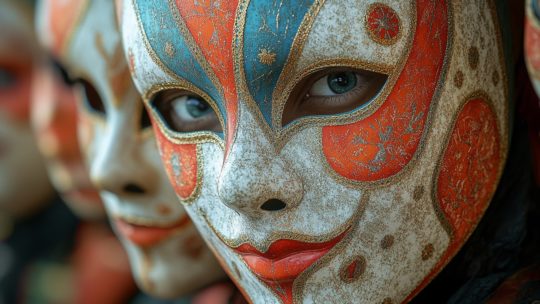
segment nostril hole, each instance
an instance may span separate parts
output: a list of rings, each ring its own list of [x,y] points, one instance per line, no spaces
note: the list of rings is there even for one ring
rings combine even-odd
[[[141,194],[145,193],[145,190],[139,186],[135,184],[131,183],[127,184],[123,187],[124,192],[136,194]]]
[[[278,211],[283,209],[288,205],[282,201],[278,199],[270,199],[261,205],[260,209],[267,211]]]

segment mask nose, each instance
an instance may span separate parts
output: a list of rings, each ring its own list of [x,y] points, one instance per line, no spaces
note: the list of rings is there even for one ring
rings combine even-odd
[[[145,158],[141,144],[137,139],[136,130],[125,128],[117,127],[110,125],[96,152],[94,160],[92,161],[90,173],[92,181],[100,191],[105,191],[110,192],[118,196],[139,196],[152,194],[156,189],[156,183],[157,177],[149,162]]]
[[[256,217],[271,213],[275,213],[295,207],[301,201],[303,194],[303,185],[300,177],[286,160],[276,152],[274,144],[269,140],[250,114],[244,111],[245,121],[240,123],[235,141],[231,147],[227,158],[223,166],[218,183],[218,193],[223,203],[242,214],[252,217]]]

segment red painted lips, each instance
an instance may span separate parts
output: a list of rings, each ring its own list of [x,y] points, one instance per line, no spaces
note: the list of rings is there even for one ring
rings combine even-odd
[[[134,224],[122,219],[116,219],[115,224],[120,234],[133,243],[142,247],[148,247],[153,246],[167,238],[173,233],[188,225],[191,221],[187,215],[184,215],[178,222],[166,227],[161,227],[155,226]]]
[[[253,272],[257,276],[268,284],[285,303],[290,303],[292,300],[292,283],[297,277],[337,245],[345,236],[349,230],[348,229],[333,239],[322,243],[311,243],[292,240],[279,240],[271,244],[267,251],[263,254],[251,245],[247,243],[232,249],[236,252],[241,255],[246,264]]]

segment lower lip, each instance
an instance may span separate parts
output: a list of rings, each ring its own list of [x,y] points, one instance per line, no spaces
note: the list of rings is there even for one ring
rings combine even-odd
[[[260,253],[255,248],[248,244],[244,244],[233,250],[241,255],[249,268],[261,279],[267,282],[276,283],[285,283],[294,281],[297,277],[327,253],[339,243],[348,232],[348,230],[328,242],[320,243],[308,243],[290,240],[280,240],[272,244],[266,253]]]
[[[186,227],[191,221],[187,215],[184,215],[179,221],[172,225],[165,227],[161,227],[146,225],[133,224],[121,219],[115,220],[115,224],[118,229],[119,233],[131,242],[141,247],[150,247],[155,245],[168,238],[174,233]]]

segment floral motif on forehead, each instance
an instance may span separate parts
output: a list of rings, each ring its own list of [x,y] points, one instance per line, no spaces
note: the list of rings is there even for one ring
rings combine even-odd
[[[378,43],[385,45],[392,45],[398,40],[401,30],[401,23],[398,14],[390,7],[384,4],[376,3],[370,6],[366,15],[366,28],[371,38]]]

